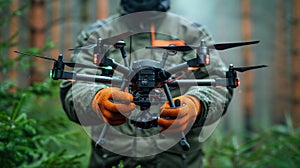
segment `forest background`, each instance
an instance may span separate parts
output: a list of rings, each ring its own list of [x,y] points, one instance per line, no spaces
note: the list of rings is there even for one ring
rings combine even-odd
[[[172,0],[171,12],[206,26],[216,42],[226,42],[248,40],[261,40],[258,45],[219,52],[226,65],[233,64],[242,66],[260,64],[267,64],[269,68],[261,70],[239,74],[242,84],[235,92],[227,114],[221,120],[216,131],[205,143],[205,167],[297,167],[300,162],[300,51],[300,0],[232,0],[228,1],[216,0],[211,1],[197,0]],[[14,51],[19,50],[34,54],[47,55],[56,58],[59,53],[64,53],[67,60],[71,54],[67,49],[73,47],[77,35],[82,28],[98,19],[103,19],[117,12],[119,0],[74,0],[70,1],[58,0],[49,1],[41,0],[22,1],[18,0],[0,0],[0,18],[0,65],[1,69],[0,80],[0,167],[71,167],[82,167],[87,166],[90,148],[90,141],[85,131],[78,125],[69,121],[63,111],[59,101],[58,91],[59,81],[51,81],[47,76],[52,64],[46,61],[17,55]]]

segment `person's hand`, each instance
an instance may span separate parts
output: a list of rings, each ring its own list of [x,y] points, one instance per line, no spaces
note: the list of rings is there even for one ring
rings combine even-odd
[[[111,125],[120,125],[126,122],[126,119],[135,108],[136,106],[133,102],[133,96],[130,94],[126,92],[120,91],[120,88],[111,87],[109,88],[105,88],[101,90],[95,95],[92,103],[92,107],[95,112],[102,116],[103,120],[107,123]]]
[[[180,101],[180,106],[175,108],[171,107],[170,106],[169,102],[165,102],[161,107],[161,116],[158,120],[158,124],[161,128],[161,132],[163,131],[166,133],[178,133],[185,130],[194,123],[201,110],[201,106],[200,101],[196,98],[192,96],[188,95],[184,95],[173,99],[173,100]]]

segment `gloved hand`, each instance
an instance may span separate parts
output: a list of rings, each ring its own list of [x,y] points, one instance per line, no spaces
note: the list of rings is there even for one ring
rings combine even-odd
[[[95,112],[102,116],[103,120],[107,123],[111,125],[120,125],[126,122],[126,117],[128,117],[133,110],[134,110],[136,106],[133,102],[132,104],[133,99],[132,95],[126,92],[120,91],[120,88],[111,87],[109,88],[105,88],[101,90],[95,95],[93,100],[92,103],[92,107]]]
[[[161,132],[163,131],[166,133],[178,133],[185,130],[194,123],[198,115],[200,114],[201,110],[201,106],[200,101],[196,98],[192,96],[188,95],[184,95],[173,99],[173,101],[177,99],[181,100],[180,101],[180,106],[175,108],[170,107],[170,106],[169,102],[164,103],[161,107],[161,116],[158,120],[158,125],[163,128],[161,128]]]

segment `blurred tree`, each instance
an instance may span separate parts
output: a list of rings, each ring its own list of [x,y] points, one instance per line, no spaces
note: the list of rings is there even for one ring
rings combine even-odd
[[[41,48],[45,43],[45,5],[44,0],[32,0],[30,5],[29,14],[30,22],[29,20],[30,28],[30,34],[29,38],[30,42],[29,42],[31,47],[36,47]],[[40,75],[40,72],[45,72],[47,67],[44,60],[36,58],[35,60],[36,66],[31,67],[30,69],[31,79],[31,83],[35,81],[43,81],[44,76]]]
[[[300,1],[298,0],[293,0],[293,33],[292,38],[293,42],[293,52],[292,50],[293,56],[293,82],[292,80],[293,85],[292,89],[293,89],[293,115],[296,126],[300,124],[300,9],[299,11]]]
[[[242,86],[244,91],[243,92],[243,100],[245,116],[245,125],[246,129],[250,131],[252,130],[251,123],[250,119],[253,112],[253,105],[254,107],[253,99],[254,95],[253,94],[253,71],[252,73],[251,71],[244,74],[243,75],[243,82]],[[242,0],[241,4],[242,14],[242,37],[244,41],[249,41],[253,39],[251,39],[252,33],[251,10],[251,0]],[[244,65],[252,65],[253,63],[253,54],[251,48],[251,46],[246,46],[242,48],[242,53],[244,60]]]
[[[287,11],[286,4],[287,2],[283,0],[277,0],[276,3],[277,8],[276,13],[276,25],[275,30],[276,28],[275,45],[274,62],[273,62],[275,69],[272,73],[276,82],[273,83],[272,88],[277,92],[273,92],[272,94],[274,105],[272,111],[273,121],[276,123],[282,123],[284,120],[284,113],[290,112],[290,90],[289,69],[287,65],[289,63],[287,58],[288,54],[288,37],[290,32],[286,31],[288,26],[286,22],[286,9]]]
[[[17,32],[18,24],[18,17],[11,17],[10,20],[10,25],[8,31],[8,33],[12,41],[11,40],[12,45],[10,49],[9,48],[9,53],[17,49],[17,46],[15,45],[18,40],[18,30]],[[18,73],[16,69],[12,70],[10,70],[10,71],[7,75],[9,80],[10,79],[15,79],[18,75]],[[11,11],[17,11],[18,9],[18,1],[14,1],[10,4],[9,9]],[[14,55],[9,55],[9,59],[14,59],[17,57]]]
[[[76,144],[68,148],[66,145],[66,139],[75,142],[78,138],[78,133],[66,124],[67,117],[64,115],[63,121],[59,115],[59,111],[53,110],[56,109],[49,98],[57,94],[58,91],[54,92],[54,88],[58,88],[58,83],[51,80],[44,81],[41,83],[35,83],[30,87],[20,87],[14,78],[9,78],[9,73],[14,71],[18,72],[31,65],[28,60],[21,56],[14,55],[7,58],[7,52],[14,50],[19,43],[19,29],[15,27],[19,20],[14,18],[21,16],[26,10],[28,6],[23,6],[16,2],[21,1],[6,0],[0,2],[0,11],[2,15],[0,22],[1,27],[13,27],[2,31],[6,33],[0,41],[0,74],[6,74],[1,78],[0,87],[0,95],[1,99],[0,104],[0,167],[6,168],[15,167],[82,167],[82,164],[80,160],[84,155],[72,152],[76,154],[70,154],[69,149],[73,149]],[[50,45],[47,44],[40,49],[36,48],[27,49],[26,51],[30,52],[43,53]],[[46,112],[49,107],[54,107],[50,111]],[[46,119],[50,121],[47,123],[41,121]],[[46,107],[45,110],[37,106]],[[33,118],[34,113],[38,116]],[[3,15],[3,11],[8,12]],[[71,140],[72,136],[75,139]]]
[[[104,19],[108,17],[109,9],[108,5],[108,1],[106,0],[102,0],[97,2],[98,12],[99,10],[98,15],[98,19]]]

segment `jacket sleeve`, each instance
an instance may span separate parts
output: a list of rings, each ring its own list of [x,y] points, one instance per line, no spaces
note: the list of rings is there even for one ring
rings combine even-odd
[[[212,124],[218,120],[225,114],[233,93],[233,90],[230,88],[218,88],[210,86],[194,86],[189,88],[185,94],[191,95],[197,97],[201,104],[201,111],[200,115],[196,120],[194,126],[203,126]],[[194,78],[199,79],[207,79],[224,78],[227,68],[216,50],[210,50],[210,64],[193,72]],[[196,24],[193,26],[197,27],[199,33],[198,35],[199,39],[205,40],[208,45],[214,43],[211,37],[204,27],[200,25]],[[197,40],[198,45],[201,43]],[[194,32],[190,34],[195,34]]]
[[[221,118],[226,112],[233,93],[233,90],[230,88],[217,88],[208,86],[202,87],[204,86],[191,86],[186,93],[186,94],[194,96],[198,98],[201,104],[201,112],[196,121],[194,125],[195,126],[201,126],[208,125],[212,124]],[[213,59],[212,57],[210,67],[211,65],[214,69],[213,70],[209,68],[203,68],[198,70],[194,72],[195,78],[200,79],[210,79],[221,78],[225,77],[224,72],[226,71],[226,67],[223,64],[223,63],[217,60],[213,60],[214,58]]]

